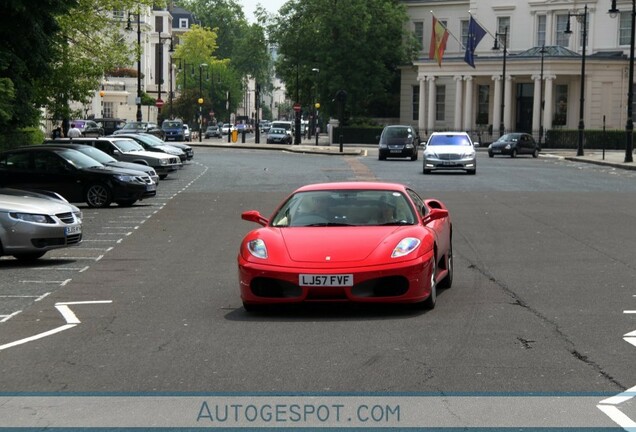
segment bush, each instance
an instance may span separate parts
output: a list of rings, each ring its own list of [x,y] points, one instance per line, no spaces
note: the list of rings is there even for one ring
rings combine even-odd
[[[22,146],[37,144],[39,144],[43,142],[45,138],[45,134],[38,128],[30,127],[14,131],[10,131],[0,135],[0,150],[6,150]]]
[[[584,130],[584,148],[590,149],[625,150],[626,135],[624,130],[613,130],[609,131],[597,130]],[[545,143],[542,144],[542,148],[578,149],[578,129],[573,130],[569,129],[552,129],[546,132]]]

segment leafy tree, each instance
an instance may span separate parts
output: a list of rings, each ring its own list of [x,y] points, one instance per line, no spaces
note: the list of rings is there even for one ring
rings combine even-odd
[[[284,80],[290,97],[304,106],[311,105],[314,94],[319,95],[322,110],[332,114],[337,112],[336,95],[340,89],[347,92],[346,104],[351,116],[373,115],[381,109],[387,115],[387,104],[391,113],[399,111],[399,98],[394,96],[399,88],[399,66],[412,61],[417,49],[417,45],[411,33],[406,30],[404,25],[408,18],[404,5],[397,0],[290,0],[282,7],[270,28],[271,39],[277,44],[279,56],[276,65],[276,73]]]

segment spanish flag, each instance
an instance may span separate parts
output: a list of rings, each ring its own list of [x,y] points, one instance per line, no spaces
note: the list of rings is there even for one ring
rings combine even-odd
[[[447,41],[449,34],[444,25],[440,22],[433,15],[433,21],[431,39],[429,53],[429,58],[437,60],[439,66],[441,67],[441,64]]]

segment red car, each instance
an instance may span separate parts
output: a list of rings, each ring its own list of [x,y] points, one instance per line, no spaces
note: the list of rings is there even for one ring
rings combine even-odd
[[[272,304],[318,301],[328,302],[341,301],[376,303],[419,303],[429,310],[435,306],[438,288],[450,288],[453,277],[452,242],[452,228],[449,213],[444,204],[437,200],[420,198],[416,192],[401,184],[377,182],[343,182],[307,185],[296,190],[283,202],[269,219],[254,210],[242,213],[242,219],[259,223],[262,227],[249,232],[242,241],[238,258],[240,293],[244,308],[249,311]]]

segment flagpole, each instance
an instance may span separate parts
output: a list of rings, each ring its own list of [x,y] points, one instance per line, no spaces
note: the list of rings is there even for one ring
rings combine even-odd
[[[432,10],[430,12],[431,14],[436,20],[444,29],[446,31],[458,42],[462,50],[465,50],[466,48],[462,42],[458,39],[457,39],[453,33],[448,30],[447,26],[441,21],[437,19]]]

